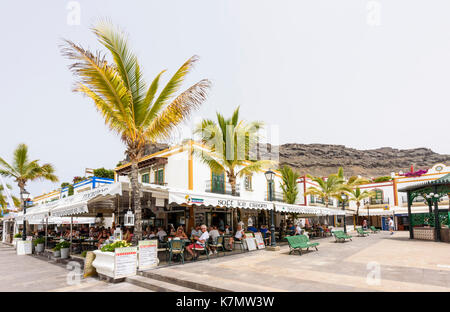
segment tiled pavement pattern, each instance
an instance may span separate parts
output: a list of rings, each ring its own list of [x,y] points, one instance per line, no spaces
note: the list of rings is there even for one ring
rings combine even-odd
[[[219,258],[176,266],[152,270],[156,274],[175,277],[180,279],[236,291],[427,291],[450,291],[450,244],[413,240],[408,240],[408,232],[398,232],[392,236],[384,232],[366,237],[358,237],[354,234],[353,242],[335,243],[333,238],[320,239],[319,251],[313,251],[300,255],[288,255],[288,246],[282,246],[279,252],[262,250],[229,257]],[[380,279],[374,279],[374,265],[379,264]]]

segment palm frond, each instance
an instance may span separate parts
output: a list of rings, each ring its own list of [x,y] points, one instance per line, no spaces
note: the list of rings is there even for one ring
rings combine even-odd
[[[162,112],[161,114],[154,118],[149,126],[144,133],[144,137],[152,141],[156,141],[158,139],[168,139],[172,130],[189,115],[195,109],[197,109],[206,98],[208,89],[210,88],[210,81],[205,79],[195,84],[175,98]]]

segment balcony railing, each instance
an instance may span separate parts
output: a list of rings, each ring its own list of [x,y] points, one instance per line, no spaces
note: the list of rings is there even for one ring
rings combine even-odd
[[[284,197],[282,192],[278,192],[276,191],[272,193],[273,198],[271,199],[274,201],[280,202],[284,202]],[[266,191],[265,190],[264,200],[269,200],[268,192]]]
[[[389,198],[387,199],[375,199],[371,198],[368,202],[365,203],[369,203],[371,205],[377,205],[388,204],[390,203]]]
[[[212,187],[211,180],[207,180],[206,182],[205,180],[205,192],[211,193],[222,194],[231,195],[232,193],[232,191],[231,184],[228,182],[225,183],[224,188],[223,190],[217,189],[218,188],[214,189]],[[240,196],[240,185],[238,182],[236,185],[236,192],[235,196]]]

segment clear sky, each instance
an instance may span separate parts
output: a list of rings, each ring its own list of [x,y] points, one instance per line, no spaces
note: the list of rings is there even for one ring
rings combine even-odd
[[[207,77],[214,83],[209,98],[193,118],[212,117],[217,110],[228,115],[239,104],[244,119],[259,120],[279,127],[279,143],[317,143],[340,144],[361,149],[389,146],[399,148],[428,147],[439,153],[450,154],[449,126],[450,106],[450,2],[446,0],[308,0],[243,0],[239,1],[205,0],[114,1],[80,0],[80,25],[69,25],[75,9],[66,8],[70,1],[56,0],[36,1],[2,0],[0,4],[1,71],[0,80],[1,91],[0,155],[10,161],[15,147],[22,142],[29,145],[31,158],[53,163],[62,182],[69,181],[76,175],[84,175],[84,168],[113,167],[123,158],[124,148],[119,138],[109,132],[90,99],[71,91],[74,79],[66,66],[70,63],[61,56],[58,46],[61,38],[67,38],[92,49],[100,48],[89,28],[98,18],[107,17],[125,29],[138,56],[148,82],[163,68],[173,73],[186,59],[195,54],[200,55],[200,60],[185,85]],[[50,191],[60,185],[46,182],[31,182],[27,189],[34,195]]]

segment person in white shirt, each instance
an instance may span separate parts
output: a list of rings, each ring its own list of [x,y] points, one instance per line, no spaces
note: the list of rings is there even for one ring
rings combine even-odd
[[[163,238],[167,236],[167,234],[160,226],[158,229],[158,233],[157,231],[156,236],[158,236],[159,240],[162,241],[165,239]]]
[[[394,223],[393,219],[389,218],[388,219],[388,224],[391,236],[392,235],[394,234]]]
[[[209,238],[209,232],[208,234],[206,225],[201,225],[200,229],[201,229],[202,234],[200,236],[196,241],[195,244],[190,244],[186,249],[190,254],[193,258],[195,257],[194,252],[191,250],[195,247],[200,249],[205,248],[205,245]]]
[[[209,235],[214,243],[215,241],[216,243],[218,236],[219,238],[220,234],[216,226],[213,226],[211,230],[209,231]],[[217,254],[216,248],[210,247],[214,254]]]
[[[233,250],[233,245],[234,241],[241,241],[241,240],[246,238],[246,236],[241,224],[239,222],[237,228],[234,238],[232,236],[229,240],[229,246],[230,250]]]
[[[302,235],[302,230],[299,223],[298,223],[296,227],[295,234],[293,235]]]

